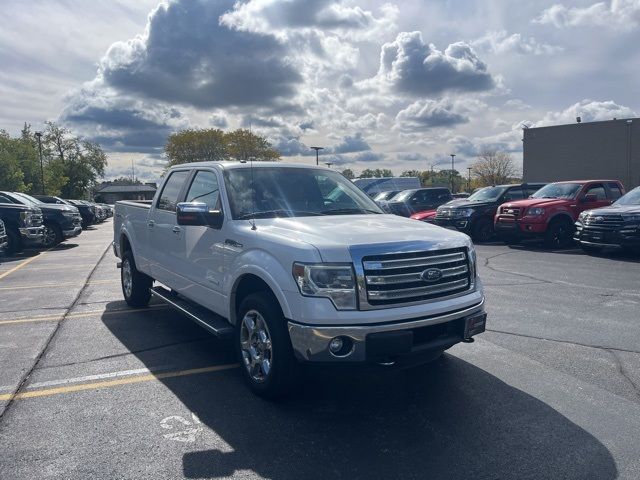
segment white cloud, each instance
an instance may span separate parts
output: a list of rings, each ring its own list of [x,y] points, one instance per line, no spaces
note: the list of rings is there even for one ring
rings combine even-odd
[[[545,116],[540,120],[533,123],[534,128],[535,127],[571,123],[575,123],[578,115],[583,122],[610,120],[614,118],[624,118],[637,116],[636,112],[630,108],[616,103],[612,100],[606,101],[597,101],[585,99],[570,106],[562,111],[552,112],[547,112]]]
[[[445,127],[452,127],[456,125],[469,122],[469,118],[465,115],[461,106],[448,99],[435,100],[423,99],[415,102],[411,104],[397,114],[395,128],[402,132],[408,133],[421,132],[432,128]]]
[[[612,0],[608,2],[598,2],[585,7],[567,7],[561,4],[556,4],[544,10],[534,21],[543,24],[551,24],[558,28],[584,26],[591,26],[606,27],[627,30],[631,30],[640,27],[640,0]]]
[[[497,54],[504,54],[513,53],[523,55],[551,55],[563,51],[562,47],[541,43],[532,37],[525,37],[517,32],[509,35],[507,31],[501,31],[492,31],[488,32],[482,37],[471,42],[471,46],[477,50]]]

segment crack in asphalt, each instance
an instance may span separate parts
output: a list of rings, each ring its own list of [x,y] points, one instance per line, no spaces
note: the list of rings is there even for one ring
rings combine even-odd
[[[619,373],[631,386],[636,396],[640,400],[640,388],[630,377],[626,371],[620,359],[616,353],[614,349],[604,349],[613,357]]]
[[[0,424],[5,415],[10,409],[14,403],[14,397],[22,390],[31,374],[35,371],[39,363],[47,351],[65,319],[76,305],[87,287],[91,278],[101,262],[109,251],[110,243],[104,250],[82,284],[71,305],[66,310],[45,342],[44,346],[27,372],[23,375],[14,392],[12,392],[11,397],[0,412]]]

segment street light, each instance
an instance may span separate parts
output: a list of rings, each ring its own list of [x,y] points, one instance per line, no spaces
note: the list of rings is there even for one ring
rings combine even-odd
[[[327,165],[328,168],[332,168],[330,167],[335,163],[333,162],[324,162],[326,166]]]
[[[471,175],[472,167],[467,167],[468,173],[468,180],[467,191],[469,192],[471,191],[470,188]]]
[[[323,147],[316,147],[312,146],[310,148],[316,151],[316,165],[319,165],[319,150],[323,150],[325,148]]]
[[[450,154],[452,160],[452,164],[451,169],[450,176],[451,192],[454,193],[454,184],[453,180],[454,164],[455,154]]]
[[[44,172],[43,168],[42,147],[42,141],[41,143],[42,132],[35,132],[34,135],[37,139],[38,143],[39,155],[41,175],[41,194],[45,196],[45,191]]]

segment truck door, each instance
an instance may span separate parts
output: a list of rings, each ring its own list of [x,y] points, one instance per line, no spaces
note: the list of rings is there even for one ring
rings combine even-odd
[[[181,255],[183,227],[177,225],[176,214],[176,207],[182,196],[186,181],[190,173],[190,170],[178,170],[172,172],[162,187],[162,189],[150,211],[147,223],[148,234],[146,246],[149,250],[149,254],[151,266],[151,271],[153,278],[178,291],[184,288],[186,282],[176,273],[181,260]]]
[[[222,295],[222,283],[225,270],[225,229],[227,222],[219,229],[207,226],[181,226],[182,231],[179,239],[181,256],[177,273],[182,277],[185,288],[179,292],[194,301],[218,313],[223,312],[224,299]],[[210,210],[222,210],[220,191],[220,185],[221,181],[216,172],[209,170],[196,170],[191,178],[184,201],[206,203]]]
[[[575,216],[576,219],[579,213],[585,210],[598,208],[610,205],[613,202],[607,196],[605,188],[602,183],[594,183],[586,186],[581,194],[579,198],[578,207],[579,210]],[[595,196],[595,199],[591,201],[585,201],[587,195]]]

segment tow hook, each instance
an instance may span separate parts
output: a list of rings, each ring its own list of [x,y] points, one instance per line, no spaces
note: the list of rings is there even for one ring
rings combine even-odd
[[[466,338],[461,341],[464,343],[472,343],[476,340],[472,337],[468,338]]]

